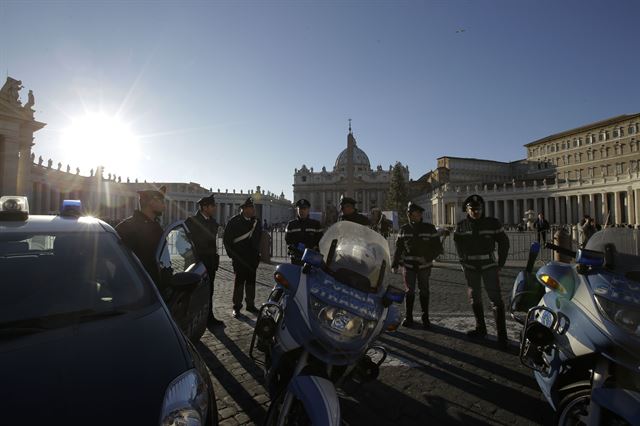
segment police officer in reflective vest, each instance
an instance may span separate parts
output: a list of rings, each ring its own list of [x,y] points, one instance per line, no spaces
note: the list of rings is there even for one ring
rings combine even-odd
[[[352,198],[342,195],[340,199],[340,204],[341,214],[338,220],[341,221],[349,221],[363,225],[369,227],[370,223],[369,219],[365,216],[357,212],[356,207],[356,200]]]
[[[430,327],[429,314],[429,279],[432,267],[432,262],[442,251],[442,245],[440,239],[440,235],[433,224],[423,222],[422,215],[425,209],[410,201],[407,208],[408,223],[402,226],[397,237],[396,247],[392,263],[392,269],[394,273],[400,264],[404,268],[403,278],[407,293],[405,298],[406,308],[406,317],[402,325],[409,327],[413,325],[413,307],[415,299],[416,279],[418,284],[422,314],[422,321],[424,329]]]
[[[304,264],[301,260],[302,253],[298,253],[297,245],[301,243],[307,248],[317,250],[319,242],[323,234],[321,224],[316,220],[309,218],[310,202],[305,199],[301,199],[296,202],[297,214],[296,219],[289,221],[286,228],[285,235],[285,240],[289,248],[289,252],[291,257],[291,263],[298,265]]]
[[[499,269],[503,267],[506,261],[509,249],[509,240],[505,233],[501,223],[498,219],[484,216],[484,200],[478,195],[472,195],[464,201],[463,210],[467,213],[467,217],[458,223],[454,235],[454,241],[467,282],[469,299],[472,307],[476,322],[475,329],[468,331],[467,335],[473,338],[484,338],[487,333],[484,316],[481,292],[481,281],[483,281],[488,296],[491,301],[495,319],[498,337],[498,343],[501,348],[506,348],[508,343],[506,331],[504,304],[500,293]],[[495,246],[497,242],[498,248],[498,259],[495,258]]]

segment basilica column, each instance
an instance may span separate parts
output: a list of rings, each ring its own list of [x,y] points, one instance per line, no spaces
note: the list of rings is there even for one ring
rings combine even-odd
[[[635,202],[634,200],[635,196],[634,191],[630,188],[628,188],[626,192],[627,194],[627,223],[630,224],[634,224],[636,220],[635,217]]]
[[[589,196],[589,216],[595,219],[595,198],[593,193],[590,193]]]
[[[543,200],[543,206],[546,219],[549,221],[551,220],[550,216],[549,203],[549,198],[545,196]]]
[[[560,197],[555,196],[557,197],[553,197],[554,201],[554,223],[558,224],[559,225],[561,224],[560,207]]]
[[[622,223],[622,210],[620,192],[614,192],[614,196],[615,222],[613,223],[618,224]]]

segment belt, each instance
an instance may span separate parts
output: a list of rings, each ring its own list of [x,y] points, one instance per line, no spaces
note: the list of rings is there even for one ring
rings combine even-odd
[[[466,260],[492,260],[493,258],[491,254],[483,254],[481,255],[470,255],[466,256]]]

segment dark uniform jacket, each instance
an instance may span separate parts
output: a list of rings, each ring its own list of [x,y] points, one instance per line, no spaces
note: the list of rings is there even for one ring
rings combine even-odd
[[[406,269],[416,270],[429,268],[432,267],[432,262],[443,250],[439,234],[434,225],[420,221],[421,222],[411,222],[402,226],[399,232],[396,243],[396,248],[392,264],[393,269],[402,264]]]
[[[240,213],[230,219],[225,229],[223,241],[227,253],[232,260],[234,268],[240,267],[248,269],[256,269],[259,263],[259,247],[262,231],[262,227],[259,220],[255,218],[247,219]]]
[[[345,214],[340,215],[339,219],[337,220],[342,221],[349,221],[357,223],[366,226],[370,226],[370,222],[368,218],[365,216],[357,212],[352,213],[354,214],[348,215],[343,215]]]
[[[132,216],[119,223],[115,228],[126,246],[129,247],[141,262],[145,269],[157,285],[159,285],[159,269],[156,257],[156,253],[163,234],[163,229],[157,221],[148,218],[145,214],[138,210],[135,210]]]
[[[302,219],[299,217],[288,222],[285,233],[285,241],[289,247],[296,246],[300,243],[304,244],[305,248],[317,249],[318,244],[323,234],[321,224],[316,220],[310,218]],[[299,260],[300,254],[294,254],[294,251],[291,251],[291,258],[292,262]]]
[[[476,220],[468,217],[458,223],[454,235],[454,240],[460,260],[464,268],[468,267],[479,270],[487,269],[493,267],[503,267],[506,261],[509,249],[509,240],[505,233],[501,223],[498,219],[490,217],[482,217]],[[496,263],[494,252],[496,243],[498,244],[498,258]]]
[[[207,219],[199,212],[184,221],[190,232],[192,240],[195,246],[197,256],[199,260],[203,262],[209,273],[212,274],[218,269],[219,263],[219,257],[216,244],[219,225],[214,218]]]

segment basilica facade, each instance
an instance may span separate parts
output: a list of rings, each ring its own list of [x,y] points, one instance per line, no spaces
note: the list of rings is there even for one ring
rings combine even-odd
[[[311,202],[311,210],[327,224],[335,222],[337,218],[339,201],[342,195],[348,196],[356,200],[358,210],[367,213],[374,207],[384,208],[391,178],[392,165],[386,171],[379,165],[373,170],[368,156],[362,149],[358,147],[350,125],[347,137],[347,146],[337,157],[333,168],[330,172],[323,166],[321,170],[317,171],[304,165],[299,169],[295,169],[293,186],[294,200],[305,198]],[[403,170],[405,181],[409,180],[409,168],[404,165]]]

